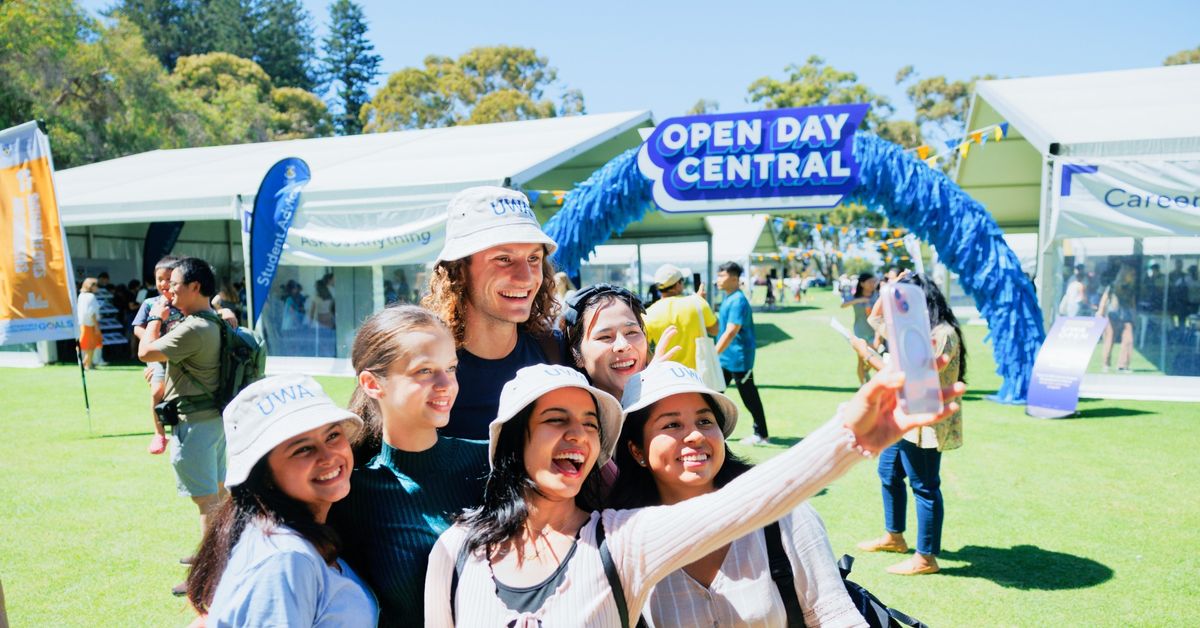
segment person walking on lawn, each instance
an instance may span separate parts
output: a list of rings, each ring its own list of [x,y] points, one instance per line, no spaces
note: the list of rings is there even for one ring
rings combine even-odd
[[[719,308],[718,321],[719,332],[716,347],[726,384],[735,383],[744,404],[753,418],[753,434],[743,439],[742,444],[761,445],[769,444],[769,436],[763,404],[754,379],[753,369],[755,360],[756,341],[751,304],[740,286],[743,270],[738,263],[730,261],[720,266],[717,276],[717,285],[726,295]]]
[[[706,334],[712,336],[718,333],[718,321],[706,300],[702,287],[695,295],[683,296],[684,288],[683,272],[677,267],[666,263],[655,272],[655,281],[663,297],[647,308],[645,316],[645,326],[648,337],[654,344],[658,353],[664,353],[672,347],[678,346],[682,349],[675,355],[674,360],[691,368],[696,368],[696,340]],[[678,330],[672,341],[664,337],[667,328],[673,326]]]

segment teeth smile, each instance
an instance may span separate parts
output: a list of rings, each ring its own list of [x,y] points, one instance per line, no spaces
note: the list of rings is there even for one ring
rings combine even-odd
[[[440,407],[445,407],[449,405],[449,400],[435,400],[430,402],[432,405]]]
[[[632,367],[635,364],[635,360],[630,359],[625,361],[615,362],[611,364],[611,369],[624,369]]]
[[[683,462],[706,462],[710,457],[706,454],[689,454],[691,455],[686,455],[681,458]]]
[[[327,474],[317,477],[317,481],[326,481],[338,477],[341,473],[341,468],[339,467],[332,471]]]
[[[524,298],[529,295],[529,291],[501,291],[500,294],[505,297],[512,298]]]
[[[574,452],[565,452],[560,454],[556,454],[553,458],[553,460],[567,460],[576,463],[581,464],[585,461],[585,457],[582,453]]]

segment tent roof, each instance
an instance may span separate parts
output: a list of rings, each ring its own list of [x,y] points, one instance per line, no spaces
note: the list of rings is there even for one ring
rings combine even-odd
[[[1027,140],[1043,155],[1106,156],[1192,152],[1200,150],[1200,65],[1183,65],[1118,71],[989,81],[982,81],[977,85],[975,98],[985,100],[1003,117],[1019,128]],[[1058,144],[1057,152],[1050,151],[1052,144]]]
[[[1006,121],[1010,123],[1008,139],[972,150],[968,158],[960,161],[955,172],[955,181],[987,209],[1006,232],[1037,231],[1039,221],[1045,160],[1050,157],[1053,144],[1059,156],[1120,156],[1200,152],[1200,65],[1194,65],[978,82],[966,128],[975,130]]]
[[[238,194],[249,204],[269,166],[286,157],[299,157],[309,164],[313,177],[304,192],[304,203],[318,204],[326,211],[351,211],[443,198],[471,185],[526,185],[562,165],[588,174],[621,150],[637,144],[636,127],[652,124],[649,110],[398,132],[170,150],[157,150],[65,170],[56,174],[56,189],[63,222],[68,226],[175,220],[235,220],[233,204]],[[623,144],[611,150],[594,150],[610,140]]]

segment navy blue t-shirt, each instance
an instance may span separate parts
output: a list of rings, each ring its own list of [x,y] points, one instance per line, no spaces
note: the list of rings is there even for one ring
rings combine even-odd
[[[494,360],[480,358],[463,349],[458,350],[457,380],[459,385],[459,393],[451,410],[449,424],[438,431],[443,435],[467,439],[488,441],[488,426],[497,417],[500,395],[504,385],[513,378],[518,370],[526,366],[550,362],[536,338],[518,329],[517,342],[508,356]],[[559,354],[563,354],[563,338],[559,331],[555,329],[553,340],[560,347]]]

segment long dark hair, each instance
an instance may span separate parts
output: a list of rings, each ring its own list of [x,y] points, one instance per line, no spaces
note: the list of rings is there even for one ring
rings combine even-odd
[[[332,527],[317,522],[305,504],[287,495],[276,487],[265,456],[253,468],[245,482],[230,488],[230,493],[209,516],[203,538],[186,581],[187,598],[201,614],[207,611],[235,546],[246,528],[256,517],[268,523],[268,529],[280,526],[287,526],[313,545],[328,564],[333,565],[341,548],[341,541]]]
[[[536,401],[521,410],[514,418],[505,423],[498,437],[492,469],[487,480],[481,505],[464,513],[458,520],[467,527],[467,548],[471,553],[483,547],[489,555],[500,545],[517,537],[528,518],[529,510],[526,494],[537,492],[537,487],[525,468],[524,457],[529,423]],[[594,465],[575,500],[578,507],[586,511],[598,510],[601,506],[602,483],[600,475],[600,465]]]
[[[859,275],[854,292],[854,297],[857,298],[863,297],[863,287],[868,280],[875,278],[875,274],[864,272]]]
[[[967,367],[967,351],[960,325],[943,294],[936,284],[923,274],[913,273],[904,277],[900,282],[912,284],[921,288],[925,295],[931,328],[943,323],[951,325],[958,337],[959,345],[959,381],[966,383],[965,375]]]
[[[650,467],[637,464],[630,451],[629,443],[645,451],[644,428],[656,404],[647,407],[631,413],[626,416],[614,458],[620,474],[610,491],[606,507],[618,509],[631,509],[661,505],[662,501]],[[717,490],[750,469],[752,465],[734,454],[725,442],[725,462],[714,478],[714,485]],[[719,425],[724,426],[726,419],[718,404],[707,394],[701,394],[703,398],[716,417]]]

